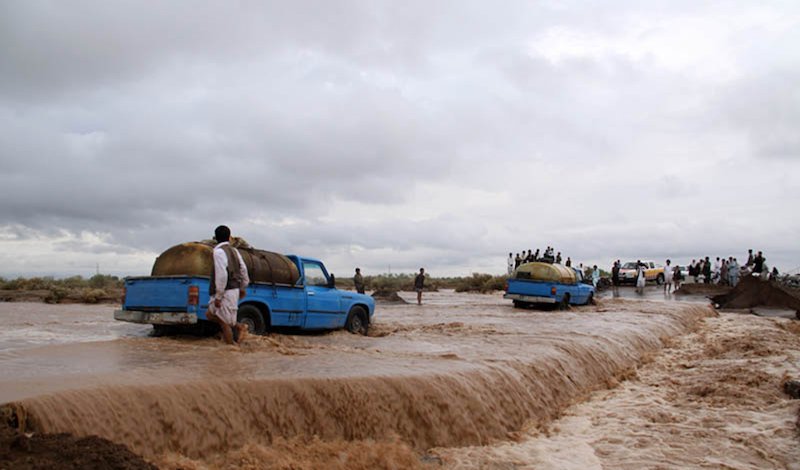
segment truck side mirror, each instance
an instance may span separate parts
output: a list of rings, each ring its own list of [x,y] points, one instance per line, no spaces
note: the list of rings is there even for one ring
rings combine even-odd
[[[328,284],[328,288],[332,288],[331,289],[335,288],[335,277],[333,273],[330,273],[329,276]]]

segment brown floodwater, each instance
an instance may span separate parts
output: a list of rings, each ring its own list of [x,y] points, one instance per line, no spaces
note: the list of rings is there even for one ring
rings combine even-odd
[[[379,305],[368,338],[343,332],[249,337],[242,347],[225,346],[213,338],[178,337],[158,338],[146,336],[150,328],[112,321],[113,306],[0,304],[0,402],[12,405],[25,431],[94,434],[119,442],[164,468],[410,468],[414,467],[533,468],[543,457],[517,450],[510,462],[501,446],[527,446],[542,429],[594,393],[615,386],[676,337],[695,331],[718,314],[705,303],[604,298],[600,305],[557,312],[513,309],[501,296],[442,293],[425,294],[426,304]]]

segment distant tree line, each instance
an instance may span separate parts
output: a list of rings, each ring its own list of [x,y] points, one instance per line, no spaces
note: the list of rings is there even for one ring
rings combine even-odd
[[[0,277],[0,301],[40,301],[51,303],[115,303],[120,301],[125,281],[117,276],[98,274],[88,278],[77,276],[57,279],[52,276],[9,279]],[[425,289],[429,291],[437,291],[441,289],[452,289],[458,292],[469,292],[486,293],[505,290],[506,276],[497,276],[481,273],[474,273],[466,277],[431,277],[426,275]],[[364,276],[366,290],[381,293],[394,293],[402,291],[413,291],[416,273],[399,273]],[[337,288],[355,290],[352,277],[343,278],[337,277]]]
[[[8,279],[0,277],[0,300],[8,301],[21,300],[38,300],[50,303],[60,303],[64,302],[79,303],[115,302],[120,300],[124,282],[125,281],[116,276],[98,274],[88,278],[77,276],[58,279],[50,276],[39,277]]]

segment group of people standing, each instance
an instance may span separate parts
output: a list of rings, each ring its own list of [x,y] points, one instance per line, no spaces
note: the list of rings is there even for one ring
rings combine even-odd
[[[678,265],[671,265],[671,260],[667,258],[663,271],[664,292],[669,293],[679,289],[686,276],[690,277],[695,283],[717,284],[733,287],[737,285],[741,276],[749,274],[756,274],[765,279],[777,276],[779,272],[774,267],[771,273],[766,264],[766,259],[760,250],[754,256],[752,248],[748,252],[748,260],[742,267],[734,256],[730,256],[726,259],[717,257],[715,262],[711,262],[710,257],[695,259],[688,265],[685,274]],[[642,294],[647,280],[646,275],[647,265],[637,260],[636,291]],[[615,291],[621,283],[620,275],[621,263],[619,259],[612,264],[612,285]]]
[[[543,262],[561,264],[562,262],[562,257],[561,252],[557,252],[554,254],[555,251],[553,247],[547,246],[540,256],[540,249],[538,249],[534,252],[529,248],[526,253],[525,249],[520,253],[516,253],[516,255],[510,252],[507,261],[507,270],[509,275],[522,264],[533,262]],[[565,262],[565,266],[571,267],[572,261],[568,256]]]
[[[741,276],[752,273],[768,279],[771,274],[766,264],[766,260],[762,251],[758,251],[756,255],[753,254],[753,250],[749,248],[747,261],[743,266],[739,265],[738,260],[731,255],[727,259],[719,257],[712,263],[708,256],[692,262],[688,267],[688,275],[693,277],[695,282],[702,282],[708,284],[716,284],[732,286],[736,286]],[[772,274],[777,275],[777,269],[773,268]]]

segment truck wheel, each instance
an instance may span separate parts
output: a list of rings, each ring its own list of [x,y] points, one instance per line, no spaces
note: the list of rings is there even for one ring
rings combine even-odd
[[[172,325],[168,325],[154,324],[153,329],[151,335],[152,337],[156,337],[171,336],[176,334],[176,328]]]
[[[594,293],[590,293],[587,300],[587,305],[595,305]]]
[[[565,294],[562,299],[558,304],[558,310],[568,310],[569,308],[569,300],[570,298],[569,294]]]
[[[240,323],[247,325],[249,333],[258,335],[263,335],[266,330],[265,320],[260,310],[255,305],[244,305],[238,308],[237,321]]]
[[[352,308],[348,317],[345,327],[350,333],[367,335],[368,331],[368,326],[367,315],[362,307],[357,306]]]
[[[514,300],[512,301],[514,309],[515,308],[523,308],[525,307],[525,303],[519,300]]]
[[[664,283],[664,276],[663,274],[659,274],[656,279],[657,285],[663,285]]]

